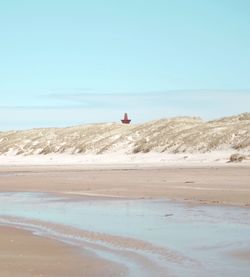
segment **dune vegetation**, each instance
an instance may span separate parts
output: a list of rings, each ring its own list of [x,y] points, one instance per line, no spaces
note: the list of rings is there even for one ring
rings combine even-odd
[[[17,131],[0,132],[0,154],[26,155],[58,153],[77,154],[98,154],[114,152],[129,153],[167,152],[170,153],[202,153],[220,150],[250,151],[250,113],[245,113],[235,116],[227,117],[211,121],[204,121],[199,118],[193,117],[179,117],[167,119],[162,119],[140,124],[125,125],[117,123],[110,123],[83,125],[73,127],[61,128],[45,128]]]

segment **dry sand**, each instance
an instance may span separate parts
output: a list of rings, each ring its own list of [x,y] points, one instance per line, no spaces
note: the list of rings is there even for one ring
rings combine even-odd
[[[9,277],[34,277],[36,276],[57,277],[69,276],[73,277],[84,276],[118,276],[119,271],[117,267],[101,260],[94,256],[87,253],[80,253],[74,248],[54,240],[32,235],[30,232],[7,227],[0,227],[0,276]]]
[[[179,200],[199,204],[224,204],[244,206],[250,206],[250,167],[223,167],[213,168],[209,167],[191,168],[168,168],[126,169],[84,169],[84,167],[70,166],[54,166],[48,167],[36,166],[30,167],[5,167],[0,169],[0,191],[18,191],[41,192],[66,193],[73,195],[109,196],[118,197],[141,198],[145,197],[150,198],[168,198],[174,200]]]

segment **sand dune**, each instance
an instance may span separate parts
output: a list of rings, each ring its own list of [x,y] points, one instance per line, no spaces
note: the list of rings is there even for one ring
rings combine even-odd
[[[114,153],[126,153],[130,154],[135,153],[161,152],[168,153],[204,153],[212,151],[222,151],[230,149],[234,151],[242,151],[249,155],[250,151],[250,113],[246,113],[235,116],[233,116],[211,121],[203,121],[199,118],[187,117],[179,117],[168,119],[163,119],[135,125],[124,125],[116,123],[109,123],[85,125],[65,128],[54,128],[36,129],[21,131],[0,132],[0,154],[15,155],[26,155],[59,153],[74,154],[91,154]]]

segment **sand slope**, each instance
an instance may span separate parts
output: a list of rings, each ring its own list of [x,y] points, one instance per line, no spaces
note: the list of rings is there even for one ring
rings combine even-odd
[[[163,119],[136,125],[125,125],[114,123],[84,125],[75,127],[63,128],[35,129],[23,131],[18,131],[0,132],[0,154],[22,154],[27,155],[42,154],[61,153],[74,154],[81,153],[90,154],[113,153],[146,153],[150,152],[183,153],[204,153],[210,151],[219,151],[231,149],[234,151],[242,151],[250,154],[250,113],[245,113],[240,115],[224,118],[212,121],[204,122],[200,118],[186,117],[180,117],[168,119]]]

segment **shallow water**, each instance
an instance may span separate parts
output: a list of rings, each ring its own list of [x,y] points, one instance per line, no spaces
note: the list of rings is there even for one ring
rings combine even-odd
[[[113,262],[118,263],[128,268],[127,276],[153,276],[168,276],[204,276],[250,276],[250,264],[246,261],[238,260],[231,255],[234,251],[250,249],[250,210],[235,207],[201,206],[190,207],[179,203],[163,200],[147,200],[105,199],[78,197],[59,196],[41,193],[0,193],[0,224],[10,224],[24,228],[29,228],[40,234],[53,237],[92,251],[97,255]]]

